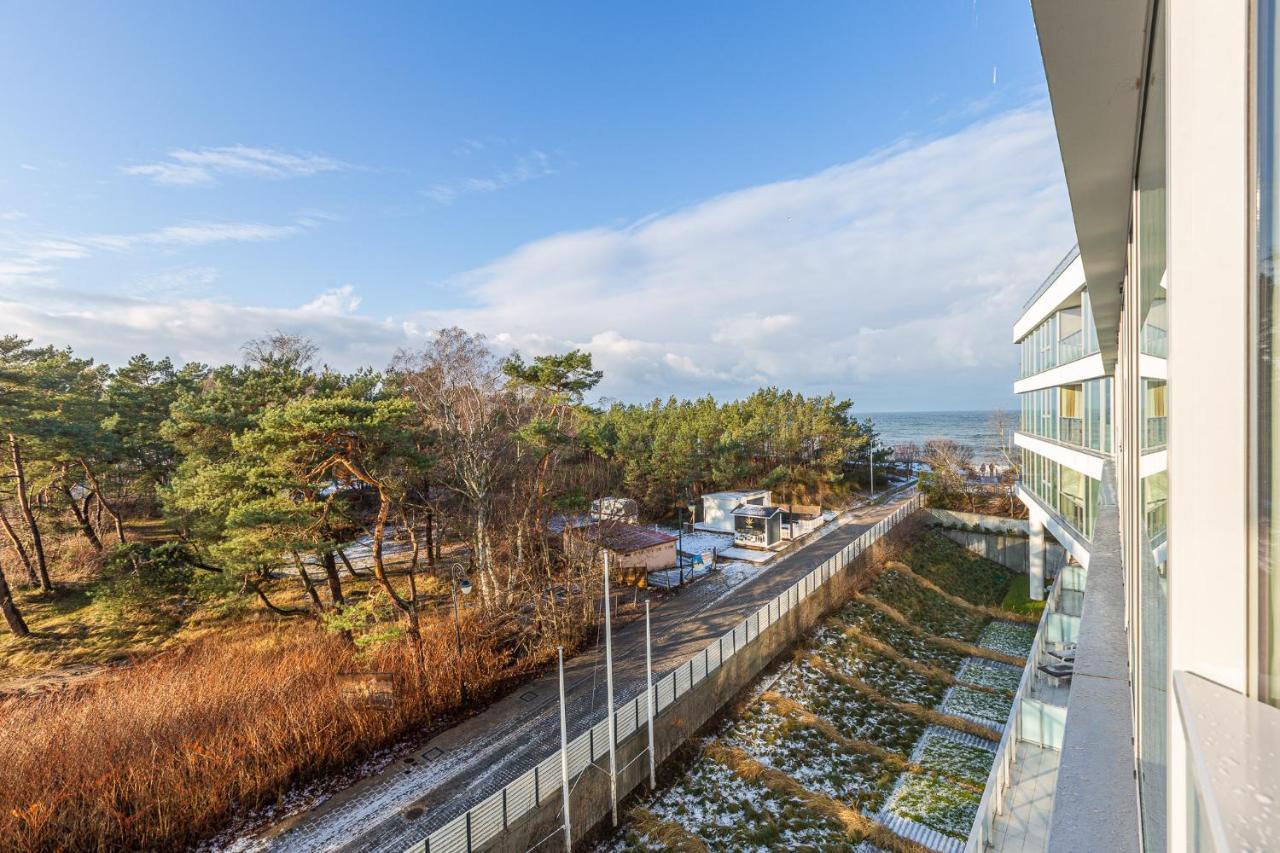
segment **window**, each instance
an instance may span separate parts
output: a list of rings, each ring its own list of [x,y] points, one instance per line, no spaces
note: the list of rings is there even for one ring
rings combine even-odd
[[[1083,338],[1082,311],[1081,305],[1070,308],[1066,308],[1059,312],[1058,333],[1058,363],[1065,363],[1080,358],[1084,352]]]
[[[1061,442],[1082,446],[1084,442],[1084,391],[1082,385],[1063,386],[1058,389],[1059,419],[1058,437]]]
[[[1277,126],[1277,67],[1280,24],[1276,0],[1259,0],[1257,7],[1257,57],[1255,101],[1255,197],[1258,205],[1254,243],[1254,299],[1256,371],[1255,402],[1256,490],[1254,504],[1257,526],[1255,613],[1257,622],[1258,694],[1263,700],[1280,706],[1280,563],[1280,448],[1280,374],[1275,359],[1280,340],[1280,303],[1276,288],[1277,257],[1280,252],[1280,191],[1276,177],[1280,162],[1280,130]]]
[[[1141,352],[1158,357],[1167,358],[1168,352],[1167,311],[1166,300],[1163,295],[1164,289],[1162,281],[1158,291],[1153,292],[1141,336]]]
[[[1141,413],[1142,427],[1141,445],[1144,450],[1152,450],[1165,447],[1167,440],[1167,381],[1155,379],[1142,379]]]

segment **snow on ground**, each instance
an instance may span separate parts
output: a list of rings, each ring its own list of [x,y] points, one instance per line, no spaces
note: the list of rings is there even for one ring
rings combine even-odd
[[[733,538],[731,534],[698,530],[692,533],[680,533],[679,545],[683,567],[650,572],[647,580],[651,587],[662,589],[672,589],[702,577],[712,571],[711,567],[702,560],[703,554],[718,553],[732,546]],[[743,569],[749,570],[745,576],[755,576],[764,566],[733,560],[719,560],[715,570],[729,578],[736,578],[743,573]],[[673,536],[677,535],[677,529],[655,526],[656,530]]]
[[[720,727],[713,739],[746,753],[764,765],[782,771],[808,789],[826,795],[935,850],[960,850],[972,825],[997,744],[968,733],[923,722],[900,709],[838,682],[802,657],[763,677],[750,691],[756,698],[767,688],[801,704],[846,736],[872,741],[919,764],[924,771],[897,772],[867,753],[837,747],[818,729],[786,719],[769,701],[758,700]],[[701,838],[712,849],[778,849],[800,845],[844,847],[847,838],[807,805],[743,779],[706,755],[693,761],[683,774],[643,804],[653,815]],[[842,629],[842,622],[870,631],[866,609],[852,604],[815,632],[809,648],[828,665],[865,681],[885,696],[922,703],[996,727],[1006,720],[1013,697],[985,691],[963,684],[944,687],[939,680],[910,669],[893,657],[867,647]],[[941,667],[967,682],[1010,691],[1018,685],[1019,668],[963,656],[920,654],[929,650],[893,641],[913,639],[909,632],[889,633],[884,639],[903,653]],[[1013,654],[1026,654],[1030,626],[994,619],[982,633],[983,644]],[[668,839],[646,837],[626,827],[597,850],[620,851],[655,848]]]
[[[984,648],[1019,657],[1025,657],[1029,652],[1034,640],[1036,629],[1035,625],[993,619],[982,631],[977,644]]]

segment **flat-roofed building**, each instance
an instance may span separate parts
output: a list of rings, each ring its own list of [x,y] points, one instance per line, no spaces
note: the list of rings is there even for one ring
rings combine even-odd
[[[1051,536],[1076,558],[1050,590],[1051,610],[1033,664],[1057,673],[1060,707],[1050,749],[1004,743],[969,848],[1070,851],[1259,850],[1280,848],[1280,600],[1280,389],[1276,255],[1280,242],[1280,19],[1275,0],[1031,0],[1079,245],[1032,295],[1013,329],[1019,348],[1021,498],[1031,512],[1033,568],[1037,543]],[[1018,719],[1043,736],[1044,710],[1019,696]]]

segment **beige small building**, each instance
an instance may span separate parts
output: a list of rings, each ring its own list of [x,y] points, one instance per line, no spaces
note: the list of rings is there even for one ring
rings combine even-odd
[[[615,581],[645,587],[648,572],[671,568],[676,565],[676,537],[645,526],[621,522],[602,521],[573,528],[565,532],[565,547],[574,557],[589,557],[594,551],[596,560],[602,560],[601,553],[606,551],[611,555],[612,576]]]

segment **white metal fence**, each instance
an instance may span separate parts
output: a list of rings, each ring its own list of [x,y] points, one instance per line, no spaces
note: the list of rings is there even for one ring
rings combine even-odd
[[[661,723],[660,715],[680,697],[756,639],[766,628],[824,585],[828,580],[924,503],[918,494],[772,600],[653,684],[655,726]],[[561,784],[560,750],[554,752],[521,776],[408,849],[407,853],[467,853],[480,848],[541,803],[559,795]],[[592,762],[608,753],[608,718],[604,717],[568,744],[568,770],[571,784]],[[643,693],[615,709],[618,743],[636,735],[646,717],[647,694]]]
[[[1035,723],[1027,733],[1029,740],[1048,746],[1045,737],[1047,731],[1056,726],[1058,744],[1061,740],[1061,721],[1049,721],[1044,714],[1028,714],[1024,720],[1023,701],[1034,702],[1028,696],[1036,676],[1036,670],[1039,665],[1047,621],[1059,604],[1065,571],[1059,573],[1049,591],[1033,643],[1028,653],[1023,671],[996,754],[995,761],[978,808],[977,814],[965,847],[965,853],[980,853],[986,849],[990,841],[997,816],[1005,811],[1005,795],[1011,783],[1018,741],[1023,738],[1024,726],[1034,719]]]

